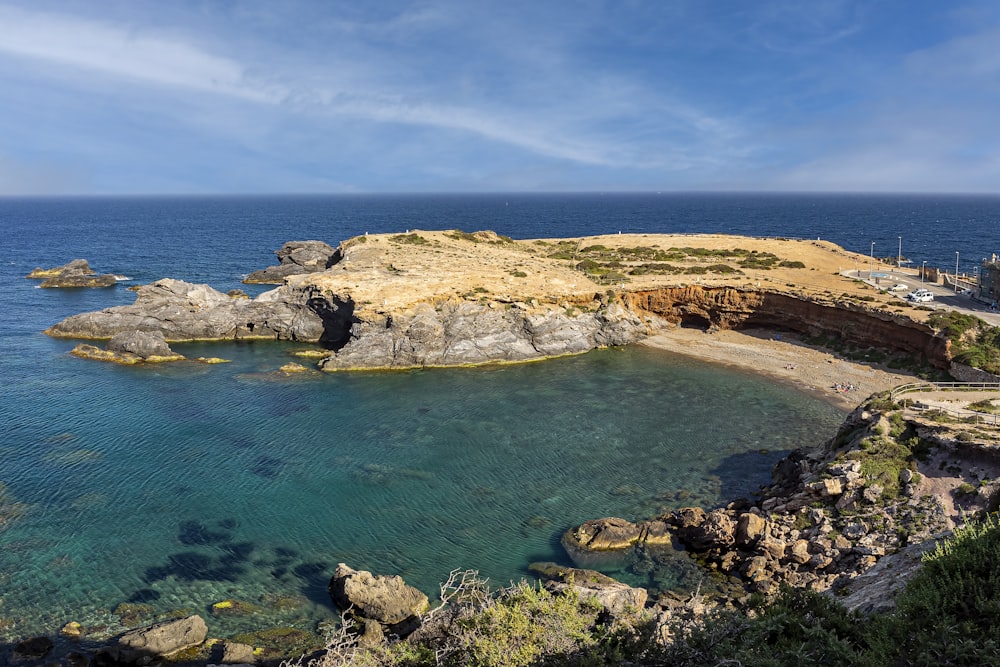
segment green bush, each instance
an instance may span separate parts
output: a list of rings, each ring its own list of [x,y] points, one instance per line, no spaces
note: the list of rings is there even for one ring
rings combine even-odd
[[[427,239],[415,233],[408,234],[401,234],[392,236],[389,240],[396,243],[415,245],[422,245],[430,243]]]
[[[954,537],[941,543],[924,557],[923,567],[899,596],[895,613],[875,619],[870,633],[874,648],[873,656],[883,664],[948,665],[1000,665],[1000,568],[1000,526],[993,516],[984,521],[956,531]]]

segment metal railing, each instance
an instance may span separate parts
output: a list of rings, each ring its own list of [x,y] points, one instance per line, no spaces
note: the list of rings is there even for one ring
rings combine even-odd
[[[927,392],[1000,391],[1000,382],[921,382],[901,385],[890,390],[890,399],[894,401],[901,395]],[[933,412],[944,413],[964,423],[990,424],[995,426],[1000,424],[1000,414],[983,412],[964,408],[955,408],[939,405],[925,405],[916,400],[909,401],[903,400],[904,407],[921,412]]]
[[[902,394],[918,392],[935,391],[1000,391],[1000,382],[920,382],[900,385],[890,390],[890,398],[893,399]]]

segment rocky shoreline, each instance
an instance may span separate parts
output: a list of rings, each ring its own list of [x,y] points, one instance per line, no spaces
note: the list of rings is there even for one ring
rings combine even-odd
[[[251,299],[240,291],[224,294],[209,287],[166,278],[138,288],[134,304],[71,316],[47,329],[46,334],[62,338],[107,339],[136,332],[161,336],[166,343],[213,340],[287,340],[312,343],[326,351],[315,365],[325,371],[414,368],[528,361],[636,342],[679,325],[715,330],[770,326],[811,335],[835,336],[851,344],[880,346],[894,353],[918,357],[939,368],[948,368],[947,342],[922,323],[919,310],[907,314],[855,293],[860,287],[837,275],[835,282],[844,292],[822,291],[803,278],[804,261],[769,263],[764,281],[745,281],[746,249],[661,249],[674,237],[641,237],[649,246],[626,246],[609,251],[606,238],[515,242],[490,233],[424,232],[405,235],[358,236],[333,249],[322,241],[289,242],[277,252],[282,264],[251,275],[254,281],[283,281],[280,286]],[[681,255],[688,267],[633,261],[629,281],[604,286],[606,274],[593,274],[594,260],[574,261],[566,243],[580,251],[620,257]],[[824,270],[843,260],[842,250],[787,241],[783,252],[811,252],[812,270]],[[726,246],[750,244],[753,240],[706,236],[705,242]],[[730,252],[733,264],[707,264]],[[621,245],[639,241],[620,234],[613,240]],[[753,250],[749,257],[779,257],[773,253]],[[80,351],[81,357],[106,358],[90,349]],[[702,278],[709,269],[725,277]],[[608,266],[626,266],[616,258]]]
[[[135,304],[72,316],[45,331],[56,338],[111,339],[107,350],[81,344],[74,353],[91,358],[138,364],[180,358],[168,344],[197,340],[292,340],[313,343],[322,351],[316,366],[324,371],[424,367],[524,361],[634,343],[681,325],[716,331],[768,326],[809,335],[831,335],[848,342],[918,357],[941,369],[949,366],[948,341],[923,324],[920,311],[902,312],[857,291],[865,289],[839,278],[835,288],[790,282],[803,267],[790,267],[784,274],[691,278],[705,273],[637,276],[631,284],[597,282],[575,255],[613,242],[606,238],[573,240],[568,263],[557,241],[512,242],[493,234],[425,233],[352,239],[335,249],[320,242],[290,242],[277,252],[281,264],[253,275],[253,281],[282,283],[254,299],[166,278],[137,289]],[[617,518],[596,519],[565,532],[562,543],[579,568],[533,567],[556,591],[568,585],[597,597],[612,616],[626,608],[655,616],[663,634],[671,620],[703,611],[702,598],[665,593],[650,601],[645,594],[585,568],[592,554],[629,551],[644,568],[687,553],[715,580],[709,604],[739,604],[750,593],[772,594],[781,585],[841,593],[857,609],[880,610],[891,604],[891,594],[866,583],[869,574],[956,525],[955,489],[973,486],[959,503],[971,512],[995,502],[1000,463],[991,443],[975,449],[954,430],[907,412],[886,395],[872,396],[849,415],[837,435],[816,451],[796,451],[776,466],[773,483],[753,499],[736,500],[722,509],[684,508],[637,523]],[[427,601],[407,592],[417,602],[408,616],[356,614],[364,641],[378,643],[389,633],[400,637],[419,627]],[[249,646],[234,646],[231,653],[203,637],[192,645],[137,654],[141,663],[197,646],[192,665],[225,658],[263,660]],[[809,257],[826,277],[846,253],[816,242]],[[118,660],[134,659],[117,643],[79,657],[63,656],[63,664],[97,664],[100,650]],[[705,238],[706,245],[752,244],[752,240]],[[334,602],[343,608],[344,586],[330,584]],[[617,239],[625,254],[637,252],[636,239]],[[945,484],[932,467],[938,464],[954,472]],[[706,262],[695,252],[688,264],[703,268]],[[345,565],[334,578],[359,575]],[[50,659],[51,648],[24,661]],[[185,617],[186,627],[199,627],[195,617]],[[365,582],[382,581],[363,572]]]

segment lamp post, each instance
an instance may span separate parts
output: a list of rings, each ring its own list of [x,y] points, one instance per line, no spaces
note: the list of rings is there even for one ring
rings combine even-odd
[[[955,285],[955,292],[957,295],[958,289],[958,285],[959,255],[959,251],[956,251],[956,266],[954,279]]]
[[[924,283],[925,273],[926,260],[923,260],[922,263],[920,275],[921,280],[921,284],[923,284]]]
[[[901,271],[901,239],[902,239],[901,235],[897,238],[899,239],[899,243],[897,257],[897,271]]]
[[[875,242],[871,242],[870,257],[869,279],[870,281],[872,277],[873,267],[873,254]]]

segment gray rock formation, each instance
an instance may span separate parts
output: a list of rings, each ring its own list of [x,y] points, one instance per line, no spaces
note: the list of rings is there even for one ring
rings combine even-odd
[[[106,348],[112,352],[133,354],[147,360],[152,357],[172,357],[177,356],[164,339],[163,334],[158,331],[152,332],[130,331],[117,334],[111,338]]]
[[[289,241],[275,252],[279,260],[279,265],[256,271],[248,275],[243,282],[250,284],[258,283],[273,284],[282,284],[286,277],[325,270],[334,264],[339,258],[338,251],[323,241],[310,241]]]
[[[198,614],[192,616],[162,623],[128,632],[119,638],[118,647],[123,658],[127,659],[131,656],[161,656],[170,654],[202,643],[207,636],[208,630],[204,620]]]
[[[76,259],[62,266],[46,269],[38,267],[25,277],[33,279],[42,279],[41,287],[46,288],[113,287],[117,282],[116,276],[110,274],[96,275],[89,265],[86,259]]]
[[[416,624],[412,622],[428,609],[429,603],[427,596],[415,588],[406,584],[400,576],[375,575],[366,571],[356,571],[345,564],[339,563],[328,587],[332,601],[343,610],[350,610],[353,615],[395,629],[405,625],[411,626],[411,631],[416,628]]]
[[[546,589],[558,593],[573,589],[583,599],[592,599],[602,606],[605,612],[613,619],[619,619],[636,616],[643,610],[648,598],[648,592],[642,588],[634,588],[627,585],[599,572],[592,570],[559,566],[555,563],[544,562],[531,564],[528,568],[546,581]]]
[[[574,312],[570,309],[550,309],[544,312],[532,311],[518,304],[503,305],[494,302],[450,301],[440,305],[420,304],[402,313],[387,314],[376,320],[345,322],[351,328],[343,330],[344,340],[335,353],[319,364],[325,370],[368,368],[397,368],[477,364],[501,361],[518,361],[583,352],[602,346],[629,344],[647,336],[648,328],[634,313],[617,304],[606,305],[594,312]]]
[[[323,338],[325,330],[324,321],[318,311],[328,306],[322,299],[314,300],[310,291],[282,287],[263,293],[253,300],[228,296],[208,286],[169,279],[163,279],[139,288],[134,304],[71,316],[46,330],[51,336],[98,339],[111,338],[118,334],[130,332],[159,332],[166,341],[254,339],[275,339],[317,342]]]

